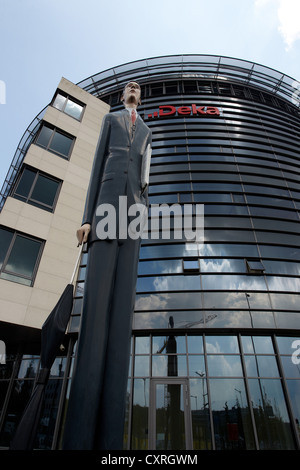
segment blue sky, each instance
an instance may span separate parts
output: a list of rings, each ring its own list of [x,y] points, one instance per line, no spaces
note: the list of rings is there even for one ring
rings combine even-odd
[[[149,0],[39,0],[0,0],[0,108],[0,187],[3,182],[20,139],[30,122],[49,102],[62,76],[75,83],[108,68],[138,59],[171,54],[213,54],[235,57],[263,64],[300,80],[300,0]]]

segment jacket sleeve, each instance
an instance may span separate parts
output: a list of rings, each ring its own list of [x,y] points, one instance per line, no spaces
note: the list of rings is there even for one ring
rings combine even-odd
[[[103,167],[103,163],[106,155],[109,142],[110,132],[111,127],[110,124],[110,115],[106,114],[103,119],[102,126],[95,154],[93,164],[89,185],[87,193],[84,212],[82,221],[82,225],[86,223],[91,224],[93,219],[96,208],[97,201]]]
[[[149,184],[149,178],[150,170],[151,158],[152,150],[151,146],[152,142],[152,135],[150,134],[146,148],[142,158],[141,175],[141,185],[142,191],[145,191]]]

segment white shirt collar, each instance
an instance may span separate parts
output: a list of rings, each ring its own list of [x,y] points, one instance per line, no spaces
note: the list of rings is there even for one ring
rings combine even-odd
[[[136,108],[130,107],[126,107],[125,110],[126,108],[131,116],[132,109],[135,109],[136,115],[137,117],[138,115],[138,113]]]

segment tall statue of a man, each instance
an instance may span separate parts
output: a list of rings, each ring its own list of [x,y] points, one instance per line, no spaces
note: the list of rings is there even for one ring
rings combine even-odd
[[[124,230],[124,221],[130,226],[130,206],[136,204],[146,208],[151,150],[151,131],[136,112],[141,96],[140,86],[135,82],[130,82],[125,86],[122,99],[125,106],[124,110],[105,115],[94,161],[86,202],[82,226],[77,232],[79,243],[88,243],[88,258],[81,325],[76,355],[76,362],[72,382],[64,434],[63,449],[122,449],[131,336],[132,318],[134,306],[140,238],[119,232]],[[107,204],[114,207],[116,215],[116,238],[109,231],[106,239],[99,239],[97,228],[99,218]]]

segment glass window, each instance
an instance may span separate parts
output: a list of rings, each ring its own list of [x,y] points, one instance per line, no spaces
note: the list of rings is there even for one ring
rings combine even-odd
[[[43,174],[39,171],[30,169],[25,167],[15,188],[13,193],[13,197],[35,206],[49,211],[53,211],[57,197],[58,191],[60,187],[60,181],[56,180],[53,178]]]
[[[62,92],[58,92],[53,102],[53,106],[63,112],[78,120],[80,120],[82,116],[84,108],[84,105],[78,102],[72,98],[67,95],[63,94]]]
[[[240,358],[240,356],[236,355],[235,356],[229,355],[211,355],[207,354],[207,360],[208,374],[210,377],[215,376],[219,376],[236,377],[243,376]]]
[[[284,450],[294,449],[294,445],[293,438],[290,426],[290,422],[286,406],[281,383],[279,379],[248,379],[253,409],[260,449],[263,450],[275,450],[286,449]]]
[[[213,353],[217,354],[222,353],[239,353],[239,349],[237,337],[235,336],[225,336],[219,335],[221,336],[206,336],[205,340],[206,344],[206,351],[211,354]]]
[[[42,247],[42,242],[38,240],[1,228],[0,231],[0,245],[2,248],[2,258],[3,258],[0,276],[5,279],[31,286],[33,283],[36,270]],[[4,246],[6,250],[4,253]],[[3,247],[2,244],[2,239],[3,241]],[[8,244],[9,239],[10,243]]]
[[[152,376],[156,377],[163,376],[168,376],[172,377],[177,376],[187,376],[187,372],[186,355],[157,355],[152,357]]]
[[[223,259],[205,258],[200,260],[200,269],[202,273],[209,272],[245,272],[245,264],[243,259],[227,259],[229,258]]]
[[[39,133],[35,142],[36,144],[65,158],[69,158],[72,146],[74,141],[74,137],[65,134],[55,128],[52,128],[44,123]]]
[[[277,337],[277,342],[280,354],[285,354],[292,355],[296,348],[294,346],[293,348],[293,343],[296,342],[299,342],[298,345],[300,342],[300,338],[299,336],[297,337]],[[297,348],[297,344],[295,343],[295,345]]]
[[[292,260],[300,260],[300,249],[295,247],[273,246],[264,245],[260,245],[260,251],[263,258],[273,258],[284,259],[284,258]]]
[[[188,359],[189,365],[189,376],[194,377],[205,377],[206,375],[206,370],[204,358],[204,355],[189,355]]]
[[[147,450],[148,448],[148,420],[149,398],[149,379],[134,379],[133,392],[132,417],[132,424],[131,447],[132,449]]]
[[[247,269],[249,273],[263,273],[265,269],[261,261],[257,260],[251,260],[247,259],[246,262]]]
[[[200,290],[200,276],[177,276],[166,276],[146,277],[142,277],[138,278],[136,292],[163,291],[170,291],[174,290],[178,291],[183,290]]]
[[[216,450],[255,449],[255,445],[249,409],[243,379],[231,379],[217,378],[209,380],[211,397],[211,405],[213,416]]]
[[[186,354],[186,347],[185,336],[176,336],[170,335],[168,336],[153,336],[152,341],[152,353],[155,354],[159,353],[160,354],[169,354],[173,353]]]
[[[156,309],[157,310],[173,310],[200,309],[202,308],[201,293],[197,292],[171,292],[167,293],[163,293],[137,294],[136,298],[135,307],[136,311],[144,311]]]
[[[256,376],[265,377],[279,377],[279,374],[275,356],[251,355],[245,357],[245,361],[246,369],[248,377],[258,377]]]
[[[192,422],[193,444],[193,450],[211,449],[211,433],[210,424],[208,402],[207,387],[206,378],[191,378],[189,382],[190,386],[190,396],[191,414]]]
[[[202,275],[202,286],[203,290],[262,290],[266,290],[267,288],[266,283],[264,278],[260,276],[250,275],[236,275],[228,274],[224,275],[218,274],[218,276],[212,275]]]
[[[136,357],[135,355],[134,368],[134,375],[137,376],[149,376],[149,356],[147,355],[137,355]]]
[[[274,351],[272,343],[271,337],[265,336],[242,336],[242,342],[245,355],[246,353],[255,354],[274,354]]]
[[[202,336],[192,336],[188,335],[187,338],[188,350],[189,354],[198,354],[203,353],[203,340]]]

